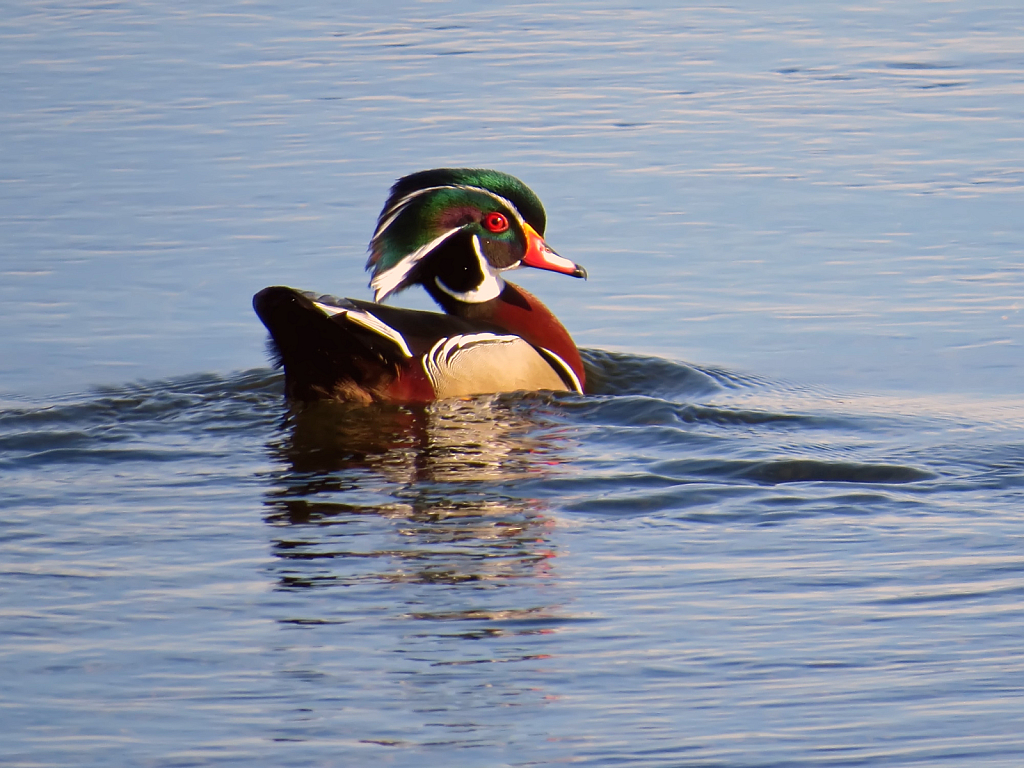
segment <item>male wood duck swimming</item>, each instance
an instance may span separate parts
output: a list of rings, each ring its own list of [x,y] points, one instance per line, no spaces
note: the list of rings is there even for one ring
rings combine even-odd
[[[405,403],[426,402],[448,397],[522,390],[584,391],[585,375],[579,351],[561,322],[531,293],[503,279],[503,272],[525,266],[586,278],[586,270],[552,251],[542,239],[547,217],[537,196],[517,178],[496,171],[477,169],[438,169],[414,173],[399,180],[392,188],[371,240],[367,269],[372,271],[373,302],[335,298],[278,286],[264,289],[253,298],[254,308],[269,331],[285,374],[286,396],[297,401],[327,400]],[[412,285],[421,285],[447,314],[396,308],[376,303]]]

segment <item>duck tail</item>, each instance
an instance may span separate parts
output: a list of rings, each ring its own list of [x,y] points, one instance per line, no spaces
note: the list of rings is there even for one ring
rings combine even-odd
[[[285,371],[285,394],[290,399],[302,402],[328,399],[369,403],[377,400],[398,375],[402,351],[393,349],[396,345],[380,334],[363,315],[368,313],[343,300],[325,297],[281,286],[272,286],[261,291],[253,297],[253,308],[269,332],[271,357]]]

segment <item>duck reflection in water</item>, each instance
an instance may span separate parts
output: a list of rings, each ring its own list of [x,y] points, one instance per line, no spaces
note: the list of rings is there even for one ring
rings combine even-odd
[[[321,402],[289,414],[269,452],[283,467],[272,475],[272,488],[266,493],[267,522],[279,531],[273,548],[280,559],[279,586],[287,590],[367,582],[444,583],[487,582],[489,586],[547,574],[553,552],[548,536],[553,523],[540,500],[520,495],[522,483],[556,471],[569,438],[561,435],[553,395],[504,394],[438,401],[425,406],[358,406]]]

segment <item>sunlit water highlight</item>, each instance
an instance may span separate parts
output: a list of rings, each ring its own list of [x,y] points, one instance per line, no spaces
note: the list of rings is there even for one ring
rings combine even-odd
[[[1024,758],[1024,558],[1021,533],[1024,463],[1022,380],[1024,15],[1018,3],[821,4],[799,2],[638,8],[609,3],[548,5],[241,3],[22,3],[0,19],[0,692],[3,766],[494,766],[1019,766]],[[494,166],[521,176],[547,203],[551,244],[589,269],[590,282],[521,274],[586,347],[592,395],[508,394],[412,408],[285,407],[249,297],[270,283],[366,298],[363,250],[388,184],[401,173],[441,165]]]

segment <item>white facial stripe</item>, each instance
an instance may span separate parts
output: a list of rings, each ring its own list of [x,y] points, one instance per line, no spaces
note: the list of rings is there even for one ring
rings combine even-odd
[[[361,310],[350,309],[314,302],[315,306],[329,316],[343,314],[347,320],[389,340],[399,347],[405,356],[411,358],[413,355],[404,338],[397,330],[386,324],[371,313]]]
[[[485,188],[468,185],[458,185],[454,184],[430,187],[414,191],[399,200],[390,208],[391,214],[378,226],[371,239],[371,243],[379,237],[395,220],[409,203],[418,196],[442,189],[456,189],[480,192],[491,197],[511,211],[522,227],[526,223],[516,207],[507,199]]]
[[[443,233],[439,236],[406,256],[394,266],[374,276],[370,283],[370,287],[374,289],[374,301],[379,302],[395,291],[417,264],[434,249],[448,238],[460,230],[460,228],[453,228]]]
[[[497,298],[504,289],[505,283],[499,276],[490,276],[475,290],[464,292],[457,292],[452,290],[443,283],[439,277],[434,279],[436,286],[443,292],[459,301],[466,303],[482,303]]]
[[[434,186],[415,191],[402,198],[393,205],[390,209],[391,212],[387,219],[380,224],[375,231],[371,239],[371,242],[377,238],[397,217],[409,202],[420,195],[448,187],[442,186]]]
[[[505,282],[500,276],[499,271],[492,266],[483,254],[479,238],[474,234],[472,240],[473,246],[483,278],[481,282],[476,288],[463,292],[456,292],[443,283],[440,277],[435,278],[435,283],[440,290],[457,300],[468,303],[481,303],[499,297],[505,286]]]
[[[525,226],[525,221],[516,207],[511,201],[490,190],[481,187],[469,186],[463,186],[461,185],[456,188],[481,192],[491,197],[511,211],[518,222],[521,226]]]

